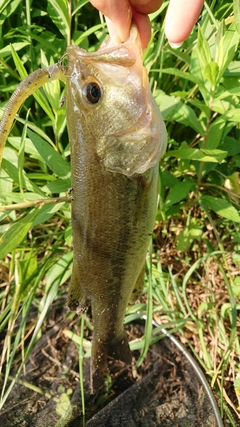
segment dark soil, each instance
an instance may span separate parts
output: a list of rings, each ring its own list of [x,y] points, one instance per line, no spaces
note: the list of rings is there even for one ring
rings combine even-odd
[[[0,416],[0,425],[7,427],[27,426],[36,427],[59,427],[63,426],[78,427],[85,425],[89,427],[139,427],[144,426],[151,427],[155,426],[198,427],[218,426],[213,409],[203,385],[195,371],[182,353],[169,339],[165,338],[151,347],[145,360],[144,365],[136,370],[135,364],[138,353],[133,352],[132,366],[124,366],[119,363],[110,363],[111,377],[112,384],[108,392],[103,391],[93,396],[89,392],[90,366],[89,358],[84,360],[84,387],[86,414],[85,419],[82,414],[78,375],[78,354],[74,343],[65,337],[63,330],[69,326],[64,311],[53,307],[44,336],[37,343],[21,377],[21,384],[17,384],[12,391]],[[129,332],[130,338],[142,336],[141,326],[131,325]],[[40,388],[45,395],[26,387],[26,382]],[[56,403],[56,398],[61,399],[61,404]]]

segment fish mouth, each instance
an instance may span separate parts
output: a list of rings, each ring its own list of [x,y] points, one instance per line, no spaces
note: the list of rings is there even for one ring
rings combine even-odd
[[[127,68],[133,68],[134,74],[137,74],[143,83],[147,82],[147,73],[145,69],[142,65],[142,50],[140,38],[136,25],[132,24],[129,38],[125,42],[118,44],[114,43],[110,37],[109,37],[103,42],[98,50],[94,52],[88,52],[83,49],[73,45],[68,46],[67,51],[67,55],[69,59],[69,69],[75,64],[75,70],[78,62],[80,69],[84,64],[92,64],[98,67],[102,64],[120,66]]]
[[[97,52],[88,52],[76,46],[69,46],[67,52],[69,59],[68,73],[73,86],[79,91],[82,97],[82,86],[89,78],[98,79],[103,88],[103,93],[109,94],[108,87],[112,85],[119,89],[115,91],[112,105],[119,109],[118,121],[120,121],[119,126],[109,127],[108,131],[101,132],[95,125],[88,129],[94,137],[96,152],[102,165],[110,172],[117,172],[129,177],[135,174],[143,174],[150,168],[156,166],[166,147],[166,133],[159,109],[153,99],[148,82],[147,70],[142,65],[142,47],[137,27],[133,24],[131,28],[129,39],[125,43],[115,44],[109,36]],[[93,111],[91,118],[101,106],[101,102],[91,105],[84,109],[85,105],[82,101],[81,114],[88,116],[88,123],[90,119],[89,111]],[[125,89],[129,100],[131,90],[131,101],[124,106],[116,100]],[[133,117],[133,104],[137,105]],[[121,117],[125,118],[121,123]]]

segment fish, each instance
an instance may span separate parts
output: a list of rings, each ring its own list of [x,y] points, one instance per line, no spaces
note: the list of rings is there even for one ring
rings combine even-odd
[[[133,23],[129,38],[125,43],[116,44],[108,37],[96,52],[89,52],[77,46],[68,46],[66,53],[58,63],[45,69],[37,70],[23,80],[11,97],[5,109],[0,125],[0,164],[4,147],[16,113],[26,98],[47,82],[56,79],[62,80],[66,85],[66,112],[71,151],[72,189],[71,193],[72,205],[73,267],[67,302],[68,307],[80,315],[91,306],[94,329],[92,341],[91,368],[91,391],[95,392],[104,386],[110,360],[116,360],[129,365],[132,360],[126,332],[123,324],[127,306],[135,301],[142,291],[144,280],[145,260],[154,226],[157,206],[159,171],[159,161],[166,149],[167,139],[165,126],[159,109],[151,93],[146,70],[143,66],[141,44],[137,28]],[[67,57],[67,65],[62,64]]]
[[[129,39],[124,43],[116,44],[108,37],[96,52],[88,52],[76,46],[67,47],[68,66],[66,82],[66,105],[67,123],[71,149],[72,185],[72,208],[73,268],[67,303],[70,309],[75,311],[80,315],[91,306],[94,329],[92,343],[91,368],[91,385],[92,393],[103,386],[108,371],[109,361],[115,359],[127,364],[131,364],[131,355],[126,332],[123,325],[126,309],[129,303],[133,303],[140,294],[143,288],[146,256],[154,226],[157,206],[159,171],[159,161],[166,149],[166,129],[159,109],[151,93],[146,70],[143,66],[141,44],[137,29],[134,24],[131,29]]]

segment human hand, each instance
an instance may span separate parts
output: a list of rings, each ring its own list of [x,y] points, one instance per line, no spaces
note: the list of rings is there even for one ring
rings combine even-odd
[[[129,36],[131,23],[133,18],[138,28],[143,48],[147,46],[151,36],[151,27],[148,14],[157,11],[162,4],[162,0],[90,0],[93,6],[103,13],[107,18],[107,23],[110,35],[113,40],[118,43],[126,41]],[[179,45],[189,36],[203,6],[204,0],[170,0],[169,6],[167,12],[165,22],[165,33],[171,45]]]

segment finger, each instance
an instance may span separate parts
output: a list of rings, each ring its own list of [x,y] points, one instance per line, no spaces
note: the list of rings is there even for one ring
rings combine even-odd
[[[100,10],[104,15],[108,17],[111,22],[107,21],[108,26],[110,35],[113,40],[118,43],[123,42],[127,40],[129,36],[132,17],[131,8],[129,4],[128,0],[115,1],[113,0],[90,0],[93,6]]]
[[[163,0],[129,0],[129,2],[131,5],[133,10],[142,14],[147,14],[152,13],[156,11],[160,8],[161,5]]]
[[[166,36],[171,43],[180,43],[184,41],[188,37],[191,32],[194,25],[197,20],[203,6],[204,0],[170,0],[169,6],[167,12],[165,22],[165,32]]]
[[[151,37],[151,26],[150,21],[148,15],[143,14],[136,12],[133,8],[132,12],[133,20],[137,26],[141,41],[142,47],[144,49],[146,48]]]
[[[109,34],[111,39],[115,44],[119,44],[123,42],[123,41],[118,34],[117,29],[114,23],[105,15],[105,18]]]

